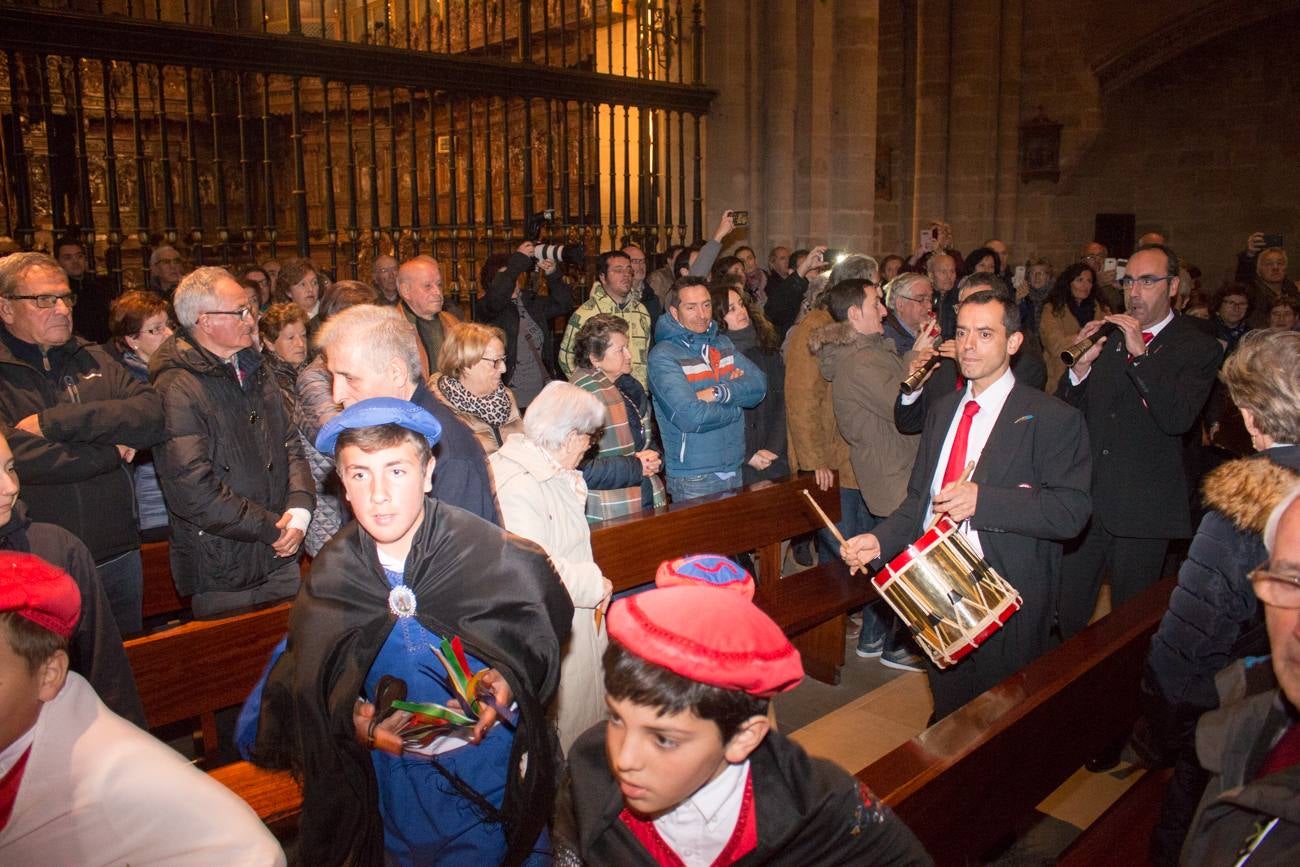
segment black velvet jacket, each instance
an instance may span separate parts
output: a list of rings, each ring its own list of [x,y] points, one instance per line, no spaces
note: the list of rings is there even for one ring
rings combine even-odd
[[[750,756],[758,836],[757,848],[734,863],[738,865],[779,865],[831,867],[835,865],[930,865],[931,859],[909,829],[863,785],[827,760],[814,759],[775,731],[770,733]],[[571,749],[567,774],[561,786],[553,831],[557,865],[642,865],[654,867],[657,863],[619,817],[624,805],[621,792],[609,769],[605,749],[605,724],[599,724],[582,735]]]
[[[384,862],[382,821],[377,806],[377,787],[367,749],[355,741],[352,714],[366,675],[397,619],[389,610],[389,587],[380,566],[373,538],[354,522],[343,528],[321,551],[293,606],[286,651],[272,670],[265,689],[255,752],[258,765],[291,768],[304,784],[299,861],[314,865],[378,865]],[[416,593],[418,622],[438,635],[460,635],[468,651],[501,673],[510,685],[520,713],[510,765],[516,769],[527,752],[526,773],[510,776],[502,808],[510,850],[506,863],[516,863],[530,852],[549,814],[555,787],[556,745],[543,711],[557,689],[561,648],[569,633],[574,608],[542,549],[463,510],[429,498],[406,565],[404,583]]]

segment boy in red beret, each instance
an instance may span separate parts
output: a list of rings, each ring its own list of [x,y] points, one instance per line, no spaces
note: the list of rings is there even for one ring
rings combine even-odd
[[[0,864],[101,865],[283,865],[286,861],[278,843],[248,806],[233,793],[190,765],[181,755],[108,710],[84,678],[68,669],[68,640],[80,618],[80,594],[72,577],[30,553],[4,552],[0,554]]]
[[[575,742],[559,797],[554,835],[557,864],[682,865],[895,865],[932,863],[911,832],[861,784],[833,764],[812,758],[769,726],[768,708],[770,697],[793,688],[803,677],[800,656],[777,625],[742,594],[687,580],[615,601],[608,615],[610,642],[604,661],[609,722],[593,727]]]

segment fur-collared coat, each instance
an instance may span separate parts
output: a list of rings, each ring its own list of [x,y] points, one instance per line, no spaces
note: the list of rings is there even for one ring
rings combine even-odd
[[[1153,639],[1143,672],[1142,697],[1149,744],[1171,759],[1178,749],[1189,744],[1197,718],[1219,704],[1213,676],[1237,657],[1268,652],[1261,611],[1246,574],[1268,559],[1262,536],[1270,512],[1300,478],[1300,446],[1283,446],[1222,465],[1207,477],[1204,485],[1205,501],[1213,509],[1204,516],[1192,542],[1167,610]]]

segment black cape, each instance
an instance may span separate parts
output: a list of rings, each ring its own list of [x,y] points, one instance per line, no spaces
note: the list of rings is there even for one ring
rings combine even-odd
[[[352,521],[321,550],[293,605],[286,651],[272,669],[265,689],[254,758],[258,765],[292,769],[304,786],[298,860],[309,865],[379,865],[384,859],[382,822],[377,805],[377,787],[368,750],[354,740],[352,713],[365,678],[397,618],[389,612],[389,591],[372,537]],[[568,636],[574,608],[542,548],[460,509],[429,498],[406,563],[404,582],[417,596],[416,620],[439,636],[460,635],[468,651],[501,673],[511,687],[520,712],[510,766],[518,769],[526,752],[526,773],[510,776],[501,810],[509,849],[506,863],[516,863],[529,854],[544,826],[554,797],[557,748],[544,712],[558,685],[561,646]]]
[[[758,835],[757,848],[737,861],[736,865],[790,865],[794,867],[846,865],[927,865],[934,863],[908,828],[861,783],[828,761],[810,758],[801,748],[772,730],[750,757]],[[568,769],[558,797],[553,834],[558,863],[657,867],[657,863],[618,816],[623,808],[622,794],[610,772],[605,747],[604,722],[583,733],[570,751]]]

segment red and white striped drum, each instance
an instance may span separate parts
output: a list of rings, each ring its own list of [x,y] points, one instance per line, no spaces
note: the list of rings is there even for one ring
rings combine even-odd
[[[954,665],[986,641],[1021,607],[1022,601],[1017,591],[982,559],[949,518],[943,515],[925,534],[896,557],[872,579],[876,589],[907,625],[920,646],[940,670]]]

